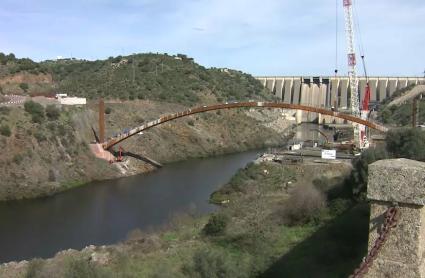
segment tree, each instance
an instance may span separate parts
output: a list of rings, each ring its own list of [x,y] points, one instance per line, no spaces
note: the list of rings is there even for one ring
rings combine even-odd
[[[11,131],[8,125],[2,125],[0,128],[0,134],[4,136],[9,137],[11,135]]]
[[[202,249],[194,253],[193,259],[193,263],[191,265],[187,265],[183,267],[183,271],[188,277],[211,278],[223,278],[228,277],[230,278],[245,277],[246,275],[242,269],[241,265],[230,256],[226,253],[222,251],[211,249]]]
[[[0,64],[2,65],[6,65],[7,63],[7,59],[5,54],[1,52],[0,53]]]
[[[46,116],[51,120],[57,120],[59,118],[60,114],[60,110],[53,104],[51,104],[46,107]]]
[[[213,235],[213,236],[222,234],[224,231],[229,221],[229,219],[226,215],[222,214],[213,214],[210,218],[208,222],[204,227],[203,232],[207,235]]]
[[[105,114],[110,114],[112,111],[113,110],[109,107],[106,107],[105,110]]]
[[[45,118],[45,114],[44,107],[40,104],[33,101],[28,101],[24,103],[24,107],[25,111],[29,113],[32,117],[32,121],[35,123],[42,123]]]
[[[20,83],[19,87],[26,92],[29,88],[28,84],[26,83]]]
[[[7,55],[6,58],[7,61],[15,61],[16,59],[15,55],[12,53],[11,53]]]
[[[425,161],[425,132],[417,128],[402,128],[390,130],[387,134],[386,137],[387,150],[395,157],[405,158],[423,161]]]

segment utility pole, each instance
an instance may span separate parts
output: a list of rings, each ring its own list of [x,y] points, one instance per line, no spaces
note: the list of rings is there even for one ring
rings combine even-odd
[[[416,98],[413,99],[412,108],[412,127],[415,128],[417,127],[417,103],[418,99]]]
[[[99,103],[99,139],[100,143],[104,143],[105,141],[105,106],[103,98],[100,98]]]
[[[132,65],[132,81],[133,85],[135,81],[135,67],[134,63],[135,65],[135,61],[133,58]]]

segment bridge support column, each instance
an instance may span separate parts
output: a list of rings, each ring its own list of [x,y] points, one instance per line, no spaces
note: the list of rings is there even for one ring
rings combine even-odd
[[[406,159],[390,159],[388,160],[382,160],[369,165],[369,170],[368,191],[367,195],[371,202],[371,206],[369,236],[369,251],[371,250],[383,227],[384,213],[388,208],[396,203],[398,206],[397,226],[392,228],[382,248],[378,253],[377,256],[365,277],[425,277],[425,201],[425,163]]]
[[[105,107],[104,100],[101,98],[99,101],[99,139],[100,143],[104,143],[105,141]]]

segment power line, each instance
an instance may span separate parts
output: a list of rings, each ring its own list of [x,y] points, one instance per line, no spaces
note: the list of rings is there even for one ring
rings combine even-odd
[[[359,47],[360,55],[363,56],[364,56],[364,47],[361,30],[359,20],[356,3],[356,1],[352,1],[354,2],[353,9],[354,7],[354,20],[356,27],[357,31],[358,29],[359,42],[358,49]]]

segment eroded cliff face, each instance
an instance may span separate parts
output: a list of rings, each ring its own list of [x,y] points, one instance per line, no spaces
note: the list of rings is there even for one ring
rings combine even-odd
[[[94,138],[91,127],[97,128],[97,106],[94,102],[83,108],[64,108],[58,120],[45,120],[42,124],[33,123],[29,115],[21,108],[14,108],[0,116],[0,124],[5,123],[11,127],[11,136],[0,135],[0,147],[3,151],[0,157],[0,200],[31,198],[52,194],[95,180],[109,179],[155,170],[154,166],[133,157],[125,157],[124,162],[110,165],[105,161],[95,158],[87,146]],[[281,145],[285,143],[285,132],[291,123],[282,123],[279,111],[262,111],[263,119],[258,118],[258,110],[252,118],[250,110],[228,110],[230,111],[210,112],[184,118],[153,128],[122,143],[122,147],[127,151],[137,155],[147,156],[163,164],[174,161],[197,157],[208,156],[274,145]],[[168,113],[181,111],[188,107],[176,104],[147,101],[106,103],[111,112],[106,115],[107,137],[123,130],[157,118]]]
[[[52,75],[48,73],[41,73],[35,74],[27,72],[18,72],[20,73],[10,74],[0,77],[0,94],[8,95],[12,94],[33,95],[45,95],[50,94],[54,92],[57,85],[54,83]]]
[[[0,85],[2,85],[10,83],[30,83],[28,84],[37,83],[43,83],[52,84],[53,80],[51,74],[45,74],[41,73],[37,74],[33,74],[26,72],[21,72],[12,75],[8,75],[1,78],[0,79]]]

